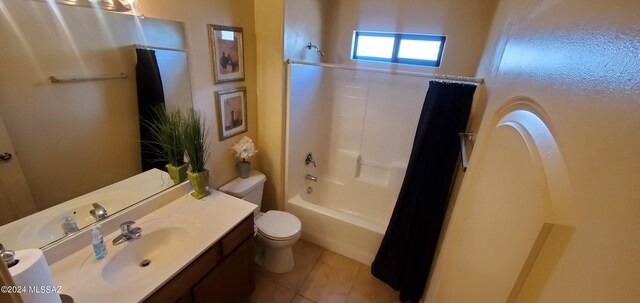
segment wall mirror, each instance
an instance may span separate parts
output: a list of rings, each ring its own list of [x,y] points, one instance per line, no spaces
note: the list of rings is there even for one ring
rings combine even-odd
[[[139,112],[141,107],[150,105],[141,101],[140,94],[150,94],[146,89],[138,89],[141,81],[160,81],[161,98],[153,95],[170,108],[187,109],[191,107],[191,92],[183,23],[110,12],[95,8],[77,7],[37,1],[8,0],[0,2],[0,67],[0,241],[8,249],[40,248],[65,236],[62,225],[66,213],[81,229],[93,224],[105,210],[109,216],[174,185],[160,163],[157,168],[143,167],[144,157],[141,153]],[[161,76],[152,80],[143,77],[149,72],[139,72],[140,50],[144,50],[157,61],[155,72]]]

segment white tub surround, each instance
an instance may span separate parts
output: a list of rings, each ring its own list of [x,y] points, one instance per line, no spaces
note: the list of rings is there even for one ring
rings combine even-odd
[[[184,192],[177,200],[135,220],[137,226],[143,227],[142,238],[114,246],[111,242],[121,231],[114,232],[105,236],[108,254],[104,259],[96,261],[90,241],[86,246],[50,265],[55,282],[62,287],[62,292],[71,296],[77,302],[135,302],[142,301],[172,278],[247,217],[253,215],[255,205],[214,190],[210,196],[198,201]],[[125,260],[132,251],[145,251],[140,255],[133,254],[133,258],[149,258],[152,264],[144,268],[137,266],[138,259]]]
[[[288,108],[286,179],[286,193],[285,210],[299,217],[303,226],[303,238],[367,264],[371,263],[376,253],[387,226],[405,175],[417,124],[428,86],[428,79],[409,74],[402,75],[302,65],[290,65]],[[305,157],[309,152],[313,153],[316,165],[305,165]],[[306,173],[316,177],[317,182],[305,179]]]

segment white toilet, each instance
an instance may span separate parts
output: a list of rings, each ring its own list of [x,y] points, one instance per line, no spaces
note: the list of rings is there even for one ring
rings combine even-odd
[[[284,273],[293,269],[294,265],[294,261],[292,249],[293,244],[300,238],[301,230],[301,222],[297,217],[287,212],[271,210],[265,213],[259,212],[261,204],[264,185],[266,179],[265,175],[257,171],[251,171],[250,176],[246,179],[237,178],[219,188],[220,191],[258,205],[254,213],[255,224],[257,229],[256,236],[257,241],[264,251],[259,254],[256,261],[267,270],[276,273]]]

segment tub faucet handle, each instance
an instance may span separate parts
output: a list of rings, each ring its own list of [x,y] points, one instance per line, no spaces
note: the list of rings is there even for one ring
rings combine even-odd
[[[305,166],[308,166],[312,162],[315,169],[316,165],[315,161],[311,152],[310,152],[306,155],[305,162]]]

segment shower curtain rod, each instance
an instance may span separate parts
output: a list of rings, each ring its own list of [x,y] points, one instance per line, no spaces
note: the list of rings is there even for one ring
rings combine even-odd
[[[360,71],[365,71],[379,73],[392,74],[399,75],[420,77],[439,80],[444,80],[456,82],[475,84],[484,84],[484,78],[477,78],[462,76],[449,75],[437,74],[432,74],[415,72],[403,71],[397,71],[373,68],[361,67],[354,66],[348,65],[325,63],[320,63],[301,61],[296,60],[288,59],[286,64],[297,64],[314,66],[335,68],[340,69]]]
[[[142,49],[161,50],[173,51],[182,52],[186,52],[186,49],[172,48],[165,47],[153,46],[138,44],[134,44],[132,45],[136,48]]]

